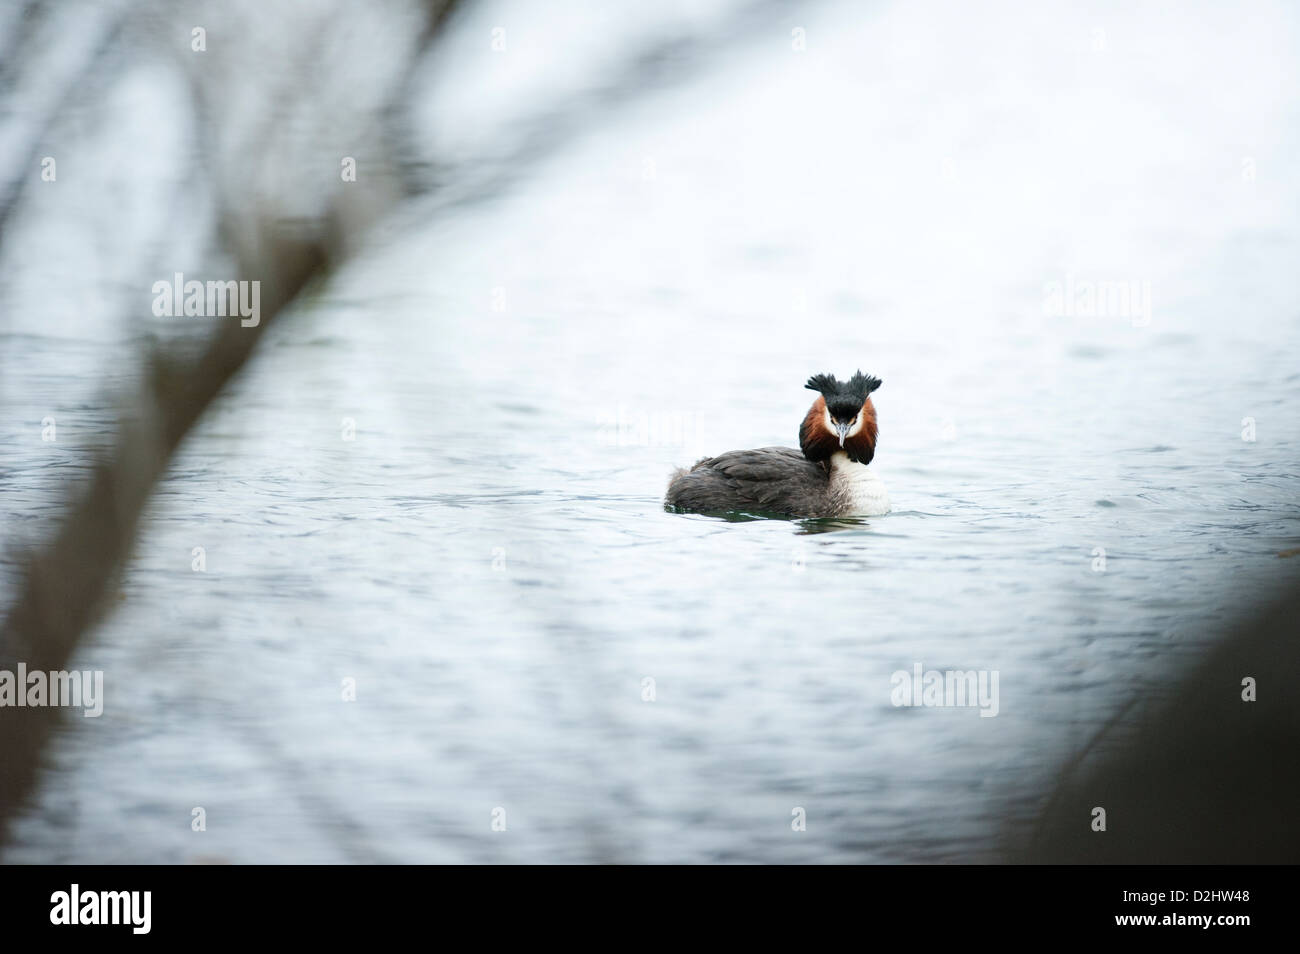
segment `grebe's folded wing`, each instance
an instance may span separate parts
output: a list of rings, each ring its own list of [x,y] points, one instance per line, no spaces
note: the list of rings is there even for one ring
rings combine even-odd
[[[798,449],[784,447],[766,447],[748,450],[733,451],[699,461],[688,473],[681,475],[670,489],[669,502],[695,509],[724,511],[749,508],[785,512],[802,512],[815,502],[820,502],[827,492],[828,476],[820,466],[807,460]]]
[[[799,449],[780,446],[727,452],[709,460],[710,464],[732,480],[755,484],[791,480],[800,482],[821,477],[824,482],[825,473],[819,466],[807,460]]]

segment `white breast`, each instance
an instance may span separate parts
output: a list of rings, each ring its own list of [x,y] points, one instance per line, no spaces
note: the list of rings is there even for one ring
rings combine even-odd
[[[832,456],[830,480],[832,497],[843,504],[842,515],[873,516],[889,513],[890,508],[888,494],[882,481],[870,467],[850,461],[844,452],[837,452]]]

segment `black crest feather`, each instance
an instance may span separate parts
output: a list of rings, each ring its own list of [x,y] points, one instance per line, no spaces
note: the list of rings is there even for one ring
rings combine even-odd
[[[838,393],[839,385],[834,375],[830,374],[817,374],[810,377],[806,383],[805,388],[820,392],[824,397]]]
[[[835,408],[852,406],[860,408],[870,394],[881,386],[882,381],[876,377],[864,374],[859,370],[845,383],[839,382],[833,374],[817,374],[810,377],[804,387],[820,392],[825,399],[827,404],[834,412]]]

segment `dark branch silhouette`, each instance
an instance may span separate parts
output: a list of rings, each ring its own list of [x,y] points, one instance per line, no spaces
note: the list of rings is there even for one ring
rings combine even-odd
[[[27,557],[17,595],[0,629],[0,670],[14,671],[23,662],[29,671],[64,671],[73,652],[107,612],[107,595],[128,560],[146,503],[185,437],[254,354],[266,330],[313,280],[323,277],[362,237],[355,234],[387,210],[363,208],[354,201],[342,210],[338,192],[319,197],[319,214],[306,221],[286,222],[260,213],[255,197],[224,189],[210,154],[204,157],[219,211],[217,235],[223,253],[234,263],[237,279],[261,282],[260,323],[222,322],[195,358],[182,347],[155,346],[147,357],[139,391],[119,420],[115,442],[97,461],[88,486],[72,494],[54,538]],[[35,783],[48,739],[61,713],[57,707],[7,707],[0,721],[0,840]],[[215,149],[213,125],[221,119],[219,93],[204,95],[196,88],[195,104],[205,145]],[[431,27],[424,32],[409,69],[438,34],[454,4],[449,0],[426,5]],[[0,222],[20,196],[20,186],[0,207]],[[393,96],[409,95],[410,83],[403,77]],[[403,106],[390,102],[383,115],[394,117]],[[380,192],[365,193],[372,203]],[[101,44],[95,62],[107,48]]]

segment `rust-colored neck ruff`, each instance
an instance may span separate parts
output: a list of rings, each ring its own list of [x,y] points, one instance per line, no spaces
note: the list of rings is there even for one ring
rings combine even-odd
[[[828,462],[832,455],[842,449],[853,462],[868,464],[873,458],[878,432],[875,408],[869,396],[865,401],[859,413],[861,426],[857,433],[845,440],[844,448],[840,447],[838,436],[825,426],[826,406],[824,397],[820,396],[813,403],[800,428],[800,446],[806,458],[815,462]]]

